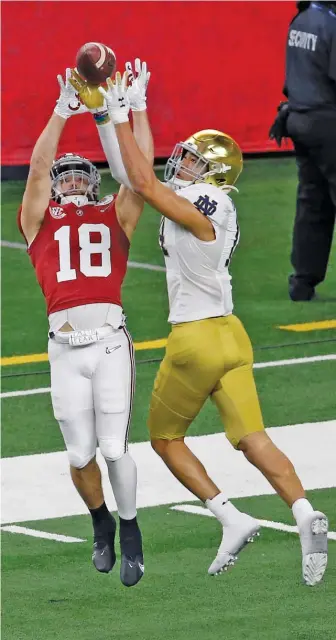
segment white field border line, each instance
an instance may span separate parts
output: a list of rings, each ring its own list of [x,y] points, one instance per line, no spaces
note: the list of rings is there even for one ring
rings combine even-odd
[[[37,530],[15,525],[6,525],[0,527],[1,530],[6,531],[12,533],[21,534],[33,537],[42,538],[59,542],[68,543],[74,543],[85,542],[88,540],[79,538],[52,533]]]
[[[127,265],[131,268],[142,269],[154,271],[164,272],[166,271],[165,267],[158,265],[153,265],[148,263],[144,263],[132,261],[128,261]],[[1,239],[1,246],[3,247],[15,249],[26,250],[27,246],[23,243],[6,241]]]
[[[316,356],[283,360],[265,362],[261,363],[254,363],[253,368],[258,369],[272,367],[287,366],[291,365],[302,364],[332,360],[336,360],[336,354],[329,354],[331,355]],[[51,389],[50,387],[45,387],[43,388],[38,388],[26,390],[21,390],[9,392],[4,392],[0,394],[0,398],[7,398],[25,396],[41,394],[46,393],[50,393]]]
[[[216,517],[209,510],[205,508],[205,507],[187,504],[180,505],[176,505],[171,507],[172,510],[210,517]],[[286,532],[294,533],[298,534],[298,527],[277,522],[260,519],[258,519],[259,524],[263,527]],[[327,537],[332,540],[336,540],[336,532],[330,531]]]

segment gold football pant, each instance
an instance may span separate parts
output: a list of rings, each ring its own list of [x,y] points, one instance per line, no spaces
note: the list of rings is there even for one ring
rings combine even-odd
[[[216,404],[227,436],[232,445],[236,447],[244,436],[264,429],[260,407],[252,370],[253,354],[251,342],[240,320],[232,315],[173,325],[167,342],[166,353],[155,379],[150,407],[148,423],[151,439],[173,439],[184,437],[189,426],[199,412],[208,397]]]

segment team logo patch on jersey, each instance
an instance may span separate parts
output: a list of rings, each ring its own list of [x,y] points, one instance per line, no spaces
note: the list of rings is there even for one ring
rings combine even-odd
[[[64,211],[62,207],[49,207],[49,210],[52,217],[56,219],[60,219],[66,216],[66,212]]]
[[[84,215],[84,211],[82,209],[78,209],[77,208],[76,213],[78,216],[82,216]]]
[[[104,197],[100,200],[98,201],[97,206],[103,206],[105,207],[111,203],[114,199],[115,195],[113,193],[112,195],[108,195]]]
[[[214,200],[210,200],[209,196],[206,194],[204,195],[200,195],[197,200],[193,203],[198,210],[206,216],[211,216],[216,212],[218,204],[218,202]]]

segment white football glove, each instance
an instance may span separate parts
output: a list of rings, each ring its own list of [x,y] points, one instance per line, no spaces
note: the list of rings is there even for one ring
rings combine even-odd
[[[127,90],[128,97],[132,111],[142,111],[146,110],[146,92],[151,73],[147,71],[147,66],[146,62],[141,62],[139,58],[136,58],[134,65],[136,76],[134,76],[131,62],[126,62],[125,67],[128,80],[130,84]]]
[[[65,83],[61,75],[57,75],[57,79],[60,87],[60,95],[56,103],[54,113],[65,119],[67,119],[73,115],[82,114],[88,111],[87,107],[79,100],[78,94],[69,81],[71,76],[71,69],[67,67],[65,75]]]
[[[103,87],[99,87],[99,92],[104,96],[110,117],[114,125],[128,122],[128,116],[130,105],[127,93],[127,76],[126,71],[121,78],[121,74],[117,71],[114,82],[108,77],[107,82],[108,90],[106,91]]]

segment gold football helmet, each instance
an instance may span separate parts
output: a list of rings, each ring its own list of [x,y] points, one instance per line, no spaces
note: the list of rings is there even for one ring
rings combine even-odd
[[[233,138],[226,134],[217,130],[208,129],[200,131],[192,135],[186,140],[175,145],[175,147],[168,161],[165,170],[165,181],[170,184],[173,188],[181,188],[197,182],[203,182],[212,184],[220,188],[234,184],[242,171],[243,163],[242,154],[238,145]],[[183,159],[188,151],[199,159],[192,167],[187,168],[183,166]],[[189,180],[178,179],[177,175],[180,169],[183,169],[184,174],[188,174]]]

